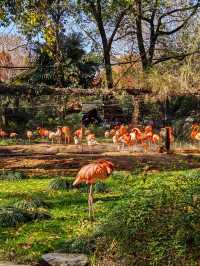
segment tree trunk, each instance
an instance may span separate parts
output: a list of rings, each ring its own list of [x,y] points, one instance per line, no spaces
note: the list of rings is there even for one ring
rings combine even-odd
[[[3,108],[1,114],[2,127],[5,128],[7,127],[7,123],[6,112],[6,108]]]
[[[112,70],[110,56],[110,52],[109,50],[104,48],[104,60],[106,72],[106,77],[107,87],[111,89],[112,87],[113,89],[113,81]]]
[[[132,101],[134,109],[133,108],[132,119],[132,124],[136,126],[137,126],[139,122],[140,110],[140,101],[137,97],[133,96],[132,97]]]
[[[170,151],[170,143],[171,145],[170,140],[170,131],[169,127],[164,128],[166,129],[166,134],[165,145],[167,153],[171,152]]]
[[[143,70],[149,69],[148,68],[148,62],[147,55],[144,43],[143,35],[142,20],[142,5],[141,0],[137,0],[139,1],[136,1],[137,12],[136,21],[136,30],[137,42],[140,56],[142,64]]]

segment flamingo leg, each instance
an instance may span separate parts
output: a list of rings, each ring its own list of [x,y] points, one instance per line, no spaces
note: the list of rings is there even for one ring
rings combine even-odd
[[[93,220],[94,216],[93,203],[93,191],[92,190],[93,186],[94,185],[90,184],[89,191],[88,203],[89,209],[89,219],[92,220]]]

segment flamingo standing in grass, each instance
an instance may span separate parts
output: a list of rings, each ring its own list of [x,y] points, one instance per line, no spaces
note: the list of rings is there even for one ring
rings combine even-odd
[[[79,185],[77,184],[85,183],[89,185],[88,205],[89,207],[89,217],[91,220],[94,216],[93,205],[93,190],[92,192],[93,184],[94,184],[99,180],[105,180],[112,172],[114,168],[114,164],[112,162],[105,160],[99,160],[95,163],[91,163],[82,167],[79,171],[73,183],[74,186]]]

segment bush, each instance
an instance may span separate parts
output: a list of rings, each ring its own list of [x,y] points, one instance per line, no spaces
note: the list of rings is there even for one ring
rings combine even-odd
[[[26,199],[19,201],[14,204],[14,207],[24,210],[29,210],[33,209],[40,208],[44,207],[46,205],[43,200],[42,200],[39,198],[31,198],[27,200]]]
[[[14,172],[10,171],[8,172],[2,172],[0,175],[0,180],[15,181],[19,181],[26,178],[25,174],[23,172],[13,171]]]
[[[14,207],[2,207],[4,208],[0,208],[0,225],[4,227],[14,226],[20,223],[22,223],[26,221],[26,217],[23,211]]]
[[[105,183],[101,182],[96,182],[98,183],[94,184],[93,191],[95,193],[99,193],[110,192],[111,190],[109,186]],[[79,190],[84,193],[88,193],[89,187],[89,185],[85,184],[84,182],[82,185],[81,183],[78,187]]]
[[[106,193],[111,191],[110,187],[105,183],[99,182],[95,184],[94,188],[94,192],[99,193]]]
[[[68,180],[66,178],[60,177],[55,179],[54,179],[50,182],[49,187],[49,189],[56,190],[66,190],[72,188],[72,183]]]
[[[17,201],[13,206],[9,206],[0,208],[0,226],[7,227],[12,226],[16,226],[17,224],[31,221],[41,219],[46,219],[51,218],[46,209],[44,208],[45,204],[42,200],[38,198],[33,199]]]

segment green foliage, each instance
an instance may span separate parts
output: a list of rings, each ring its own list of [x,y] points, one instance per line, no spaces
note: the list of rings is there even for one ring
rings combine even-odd
[[[48,219],[51,217],[45,208],[46,205],[44,201],[38,197],[30,198],[30,197],[27,199],[19,200],[15,202],[12,206],[8,206],[0,208],[0,224],[5,227],[15,226],[16,225],[22,223],[33,221],[33,220]]]
[[[66,36],[61,32],[59,36],[60,40],[60,58],[59,63],[56,55],[59,51],[55,51],[52,56],[46,51],[45,44],[36,46],[35,49],[36,56],[34,64],[36,65],[36,68],[23,74],[16,77],[15,81],[22,82],[28,82],[33,84],[38,83],[43,83],[49,85],[57,85],[65,87],[71,87],[82,86],[85,88],[90,86],[92,80],[95,74],[98,63],[94,57],[87,55],[83,49],[83,40],[80,34],[70,34]],[[60,84],[57,84],[59,80]]]
[[[111,190],[109,186],[105,183],[101,182],[97,182],[94,187],[94,192],[97,193],[106,193],[111,192]]]
[[[14,205],[14,207],[19,209],[26,210],[33,210],[38,208],[42,208],[46,206],[45,202],[41,199],[37,197],[35,198],[24,199],[20,201],[17,201]]]
[[[93,189],[94,193],[107,193],[111,192],[111,188],[105,183],[101,182],[97,182],[96,185],[95,183]],[[80,184],[78,187],[79,191],[83,192],[84,193],[88,193],[89,187],[88,185],[84,184]]]
[[[26,221],[26,218],[23,211],[14,207],[3,207],[5,208],[0,208],[0,225],[4,227],[13,226],[18,225],[16,224],[22,223]]]
[[[10,181],[21,181],[21,180],[26,178],[26,176],[23,172],[15,171],[10,171],[6,172],[2,171],[0,174],[0,179]]]
[[[126,259],[131,258],[133,265],[143,265],[147,257],[150,265],[166,265],[170,262],[174,265],[182,265],[182,260],[185,260],[185,265],[189,265],[197,259],[198,255],[198,247],[200,243],[199,230],[199,220],[200,216],[199,212],[200,200],[199,196],[200,188],[200,184],[198,179],[195,183],[187,178],[182,179],[179,177],[176,179],[166,176],[159,180],[154,176],[150,176],[148,181],[144,184],[137,182],[133,184],[133,188],[117,205],[106,219],[105,223],[98,228],[95,237],[97,240],[98,245],[97,249],[106,256],[104,250],[110,250],[111,253],[115,253],[116,257],[122,255],[126,257]]]
[[[80,111],[80,113],[76,113],[67,115],[65,119],[65,124],[67,125],[74,130],[77,130],[75,129],[80,128],[81,124],[82,114]]]
[[[185,172],[183,176],[184,176],[189,179],[200,179],[200,170],[199,169],[195,169],[193,170],[189,170]]]
[[[106,181],[105,186],[99,183],[94,194],[95,221],[92,223],[88,221],[88,214],[87,203],[88,195],[83,193],[76,189],[54,191],[47,189],[49,182],[49,176],[45,179],[30,179],[19,182],[12,182],[0,181],[0,199],[3,206],[12,206],[24,215],[25,219],[14,223],[18,226],[14,229],[10,226],[0,224],[0,253],[7,257],[14,253],[15,259],[21,262],[37,262],[43,253],[55,250],[60,250],[64,252],[83,252],[92,256],[93,265],[103,265],[101,258],[109,258],[110,265],[121,259],[118,264],[125,265],[196,265],[198,260],[200,240],[199,233],[200,180],[196,174],[188,178],[188,172],[193,173],[198,170],[190,170],[178,172],[167,171],[154,174],[148,172],[145,177],[138,172],[116,172]],[[48,216],[41,199],[48,203],[48,210],[52,218],[47,220]]]
[[[51,181],[49,185],[49,189],[56,190],[66,190],[71,188],[72,187],[72,183],[70,181],[63,177],[59,177]]]

